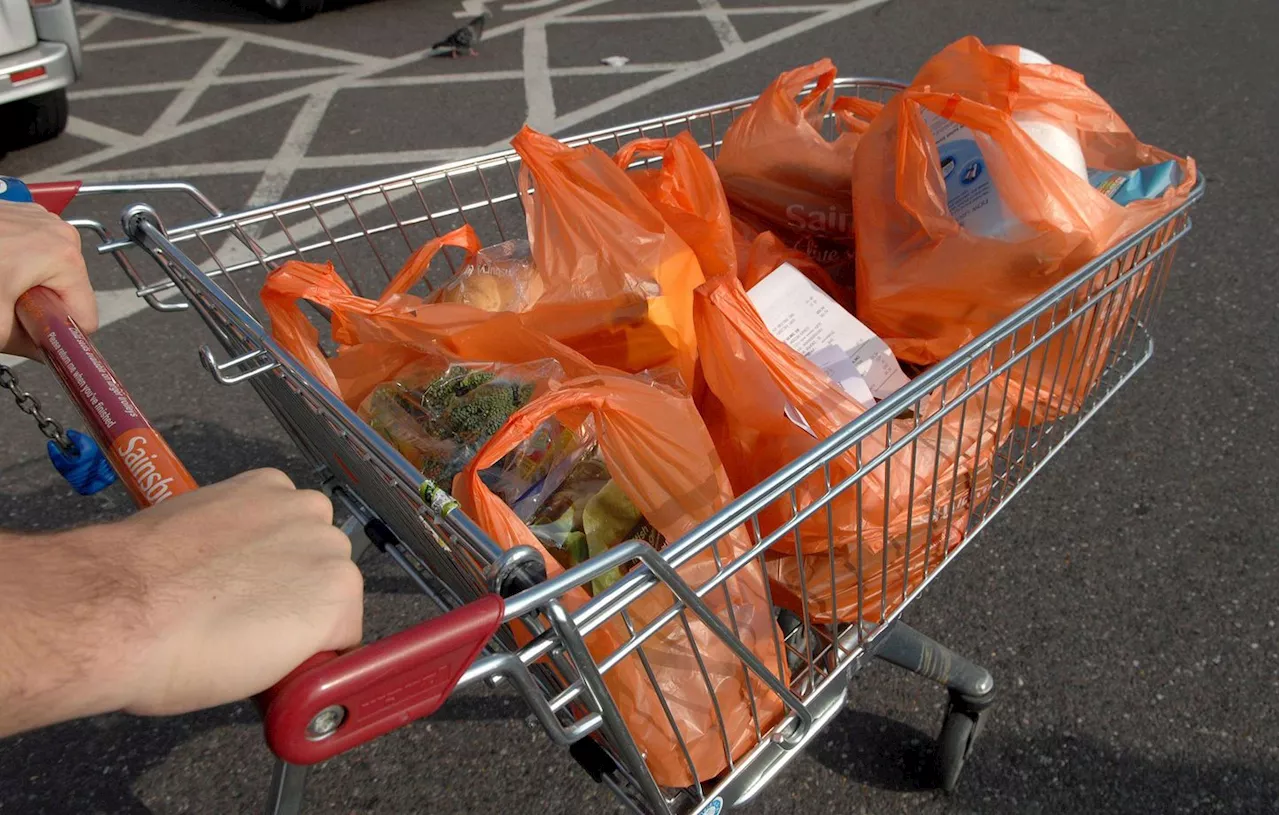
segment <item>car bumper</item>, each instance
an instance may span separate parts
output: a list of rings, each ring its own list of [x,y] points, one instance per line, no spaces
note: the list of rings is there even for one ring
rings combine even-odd
[[[32,48],[0,58],[0,105],[69,86],[76,78],[70,50],[65,43],[42,41]],[[35,72],[41,69],[44,73],[14,81],[13,76],[28,72]]]

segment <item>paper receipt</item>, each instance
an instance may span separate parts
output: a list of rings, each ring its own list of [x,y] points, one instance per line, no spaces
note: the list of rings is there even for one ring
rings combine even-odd
[[[832,299],[794,266],[784,263],[750,289],[747,294],[768,328],[773,335],[820,367],[847,392],[867,408],[909,382],[886,343]]]

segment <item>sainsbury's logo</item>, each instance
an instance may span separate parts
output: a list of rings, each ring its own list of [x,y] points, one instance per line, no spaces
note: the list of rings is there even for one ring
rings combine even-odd
[[[116,447],[123,463],[137,488],[150,504],[157,504],[174,496],[170,485],[174,482],[174,475],[165,475],[164,468],[166,461],[160,457],[160,453],[150,451],[147,445],[147,436],[139,434],[131,436],[126,445]]]

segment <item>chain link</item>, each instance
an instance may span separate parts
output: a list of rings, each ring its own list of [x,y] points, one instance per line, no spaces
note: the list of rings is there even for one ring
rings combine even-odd
[[[40,401],[34,396],[22,388],[12,369],[0,363],[0,386],[7,390],[12,394],[19,409],[34,418],[40,430],[45,437],[55,442],[64,452],[74,449],[73,445],[59,422],[43,413]]]

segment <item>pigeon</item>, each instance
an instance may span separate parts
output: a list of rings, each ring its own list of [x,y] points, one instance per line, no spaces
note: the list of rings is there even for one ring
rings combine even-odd
[[[469,21],[464,27],[453,32],[449,36],[433,45],[431,49],[446,49],[452,57],[456,58],[460,51],[467,50],[471,56],[476,55],[475,47],[482,39],[484,27],[488,15],[487,12]]]

